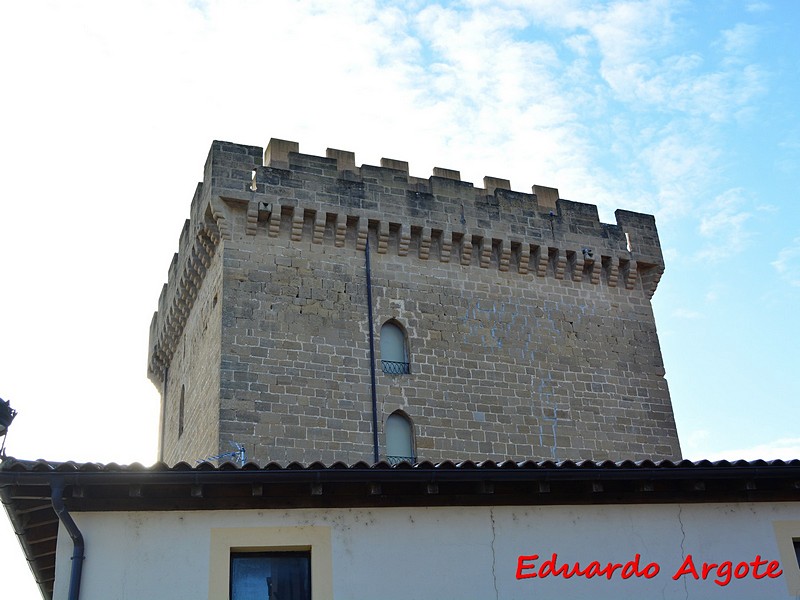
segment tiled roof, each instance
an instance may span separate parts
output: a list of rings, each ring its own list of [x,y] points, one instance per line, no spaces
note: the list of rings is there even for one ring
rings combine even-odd
[[[380,463],[288,464],[245,465],[200,463],[194,466],[182,462],[170,467],[161,462],[147,468],[137,463],[131,465],[17,460],[9,457],[0,464],[0,495],[45,599],[52,598],[58,521],[51,503],[51,486],[57,482],[64,485],[64,501],[69,511],[143,511],[337,507],[462,506],[683,503],[800,501],[800,461],[636,461],[588,461],[460,462]]]
[[[73,461],[57,462],[42,460],[21,460],[7,456],[0,465],[0,472],[27,472],[143,472],[227,471],[232,470],[254,471],[289,470],[384,470],[476,469],[554,469],[558,470],[573,469],[639,469],[708,468],[721,469],[726,468],[795,467],[800,466],[800,458],[788,461],[778,460],[693,461],[683,460],[676,462],[669,460],[654,461],[648,460],[635,461],[627,460],[617,462],[609,460],[597,462],[590,460],[539,461],[529,460],[518,462],[509,460],[498,462],[491,460],[476,462],[470,460],[455,462],[449,460],[436,463],[425,461],[412,464],[407,462],[393,464],[383,461],[374,464],[361,461],[348,465],[340,461],[327,465],[319,461],[305,465],[296,461],[283,465],[274,461],[262,466],[250,461],[241,467],[227,461],[218,466],[208,462],[200,462],[193,466],[183,461],[171,466],[160,461],[148,468],[138,463],[122,465],[115,463],[78,463]]]

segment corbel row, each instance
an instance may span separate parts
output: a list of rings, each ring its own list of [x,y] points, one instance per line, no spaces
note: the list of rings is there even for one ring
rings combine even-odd
[[[169,307],[162,317],[162,327],[151,358],[151,370],[155,373],[162,373],[170,363],[178,346],[178,341],[183,332],[212,259],[222,238],[221,232],[214,221],[205,223],[199,228],[181,274],[175,287],[175,291]]]
[[[494,238],[481,232],[467,233],[413,226],[360,216],[329,212],[272,203],[262,218],[266,223],[266,234],[273,239],[281,236],[281,221],[288,223],[290,241],[302,241],[306,231],[311,231],[311,243],[322,244],[326,238],[326,231],[332,231],[330,238],[336,247],[345,247],[348,229],[353,233],[356,249],[363,252],[370,234],[377,240],[377,254],[387,254],[393,244],[398,256],[407,256],[412,246],[417,248],[417,256],[423,260],[430,260],[435,247],[438,251],[438,261],[446,263],[456,260],[463,266],[472,266],[476,254],[478,267],[487,269],[494,265],[502,272],[516,271],[523,276],[532,273],[542,278],[549,274],[557,280],[570,280],[577,283],[585,281],[598,286],[603,280],[610,287],[618,287],[621,275],[625,289],[635,290],[642,268],[647,273],[647,279],[642,278],[646,292],[652,297],[662,270],[654,265],[639,265],[633,258],[609,255],[596,256],[594,250],[589,248],[560,248],[513,240]],[[251,214],[262,214],[248,209],[247,234],[256,235],[256,228],[251,226]]]

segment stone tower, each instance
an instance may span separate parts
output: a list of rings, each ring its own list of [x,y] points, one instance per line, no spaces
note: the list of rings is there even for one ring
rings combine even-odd
[[[653,216],[618,210],[615,225],[601,223],[595,206],[560,199],[556,189],[533,185],[532,194],[512,191],[507,180],[485,176],[481,189],[461,180],[458,171],[436,168],[429,179],[410,176],[407,162],[382,158],[380,166],[357,166],[352,152],[328,149],[325,157],[300,154],[297,143],[272,139],[266,149],[214,141],[174,258],[151,325],[148,374],[162,394],[160,456],[165,462],[189,461],[230,451],[230,442],[242,443],[255,462],[373,462],[375,449],[382,460],[614,459],[680,458],[680,449],[650,301],[665,267]]]

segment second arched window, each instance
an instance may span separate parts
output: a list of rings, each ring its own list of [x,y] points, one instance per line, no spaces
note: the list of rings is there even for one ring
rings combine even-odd
[[[399,411],[396,411],[387,417],[385,430],[386,440],[386,451],[387,459],[390,464],[395,464],[403,461],[415,463],[413,426],[409,419]]]

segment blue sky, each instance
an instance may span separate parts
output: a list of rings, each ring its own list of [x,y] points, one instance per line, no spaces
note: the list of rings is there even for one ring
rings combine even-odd
[[[800,291],[800,120],[797,115],[800,80],[800,3],[792,1],[706,1],[298,2],[267,2],[33,2],[0,4],[2,201],[0,394],[21,412],[8,438],[8,452],[18,457],[152,463],[156,455],[158,395],[145,376],[146,344],[150,320],[212,139],[264,146],[271,136],[298,141],[303,152],[323,155],[327,146],[355,151],[357,163],[377,164],[382,156],[409,161],[412,175],[427,177],[434,165],[461,170],[462,178],[480,185],[484,174],[509,179],[514,190],[529,191],[533,184],[558,187],[563,198],[597,204],[606,222],[617,208],[655,213],[668,267],[653,301],[684,456],[691,459],[800,457],[797,367]],[[0,518],[0,549],[17,559],[17,550],[5,520]],[[16,598],[38,597],[22,565]]]

